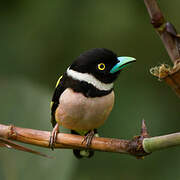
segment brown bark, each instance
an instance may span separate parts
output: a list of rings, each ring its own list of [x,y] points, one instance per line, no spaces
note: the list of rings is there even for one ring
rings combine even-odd
[[[144,151],[142,146],[142,142],[145,137],[147,137],[147,132],[144,121],[143,120],[142,127],[142,134],[139,136],[134,137],[132,140],[128,140],[109,138],[98,137],[94,137],[89,148],[90,149],[100,151],[113,152],[127,154],[133,155],[137,157],[137,158],[141,158],[141,157],[149,154]],[[8,126],[0,124],[0,137],[25,143],[48,148],[49,144],[50,132],[46,131],[45,131],[23,128],[12,126]],[[84,137],[82,136],[70,134],[60,133],[57,136],[57,140],[55,146],[55,148],[64,148],[71,149],[76,148],[81,149],[85,149],[87,148],[85,143],[82,143],[84,139]]]

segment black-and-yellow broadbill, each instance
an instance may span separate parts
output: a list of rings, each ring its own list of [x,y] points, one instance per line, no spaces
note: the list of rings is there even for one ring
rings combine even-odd
[[[59,131],[59,126],[62,126],[66,128],[71,130],[71,133],[85,136],[85,140],[88,147],[90,146],[93,136],[97,134],[97,128],[104,124],[105,121],[108,117],[113,107],[114,101],[114,93],[113,88],[114,82],[117,78],[124,67],[131,63],[136,61],[135,58],[125,56],[119,57],[116,54],[109,50],[104,48],[94,48],[83,53],[78,57],[74,61],[67,69],[63,75],[59,79],[56,85],[55,91],[52,99],[51,106],[51,121],[54,128],[51,135],[50,142],[50,147],[53,149],[56,138]],[[77,158],[87,157],[91,157],[94,153],[91,149],[83,150],[74,149],[73,152]]]

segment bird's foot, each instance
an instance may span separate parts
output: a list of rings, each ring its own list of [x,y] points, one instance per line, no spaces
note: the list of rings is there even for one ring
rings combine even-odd
[[[94,130],[92,130],[89,132],[88,133],[84,138],[82,142],[82,145],[85,141],[87,149],[91,144],[91,142],[95,134]]]
[[[51,133],[51,134],[49,142],[49,146],[53,151],[55,146],[57,135],[59,132],[59,124],[57,123],[53,129]]]

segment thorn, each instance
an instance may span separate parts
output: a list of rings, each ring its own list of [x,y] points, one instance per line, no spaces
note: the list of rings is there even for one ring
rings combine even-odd
[[[149,136],[145,122],[144,118],[142,121],[141,132],[141,136],[144,137],[149,137]]]
[[[168,21],[165,25],[166,27],[166,31],[170,34],[175,37],[177,37],[177,32],[173,24],[169,22]]]
[[[166,30],[174,39],[176,43],[177,49],[178,47],[179,55],[180,53],[180,36],[177,32],[174,26],[174,25],[169,22],[167,22],[166,25]]]

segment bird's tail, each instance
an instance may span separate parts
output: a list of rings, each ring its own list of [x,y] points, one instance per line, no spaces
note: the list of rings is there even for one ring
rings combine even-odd
[[[94,155],[94,151],[90,150],[85,150],[73,149],[73,152],[76,158],[80,159],[85,157],[88,158],[92,157]],[[84,132],[80,131],[71,130],[71,134],[82,135],[84,136],[88,134],[90,132],[88,131]],[[97,131],[95,128],[94,131],[95,135],[97,135]]]

